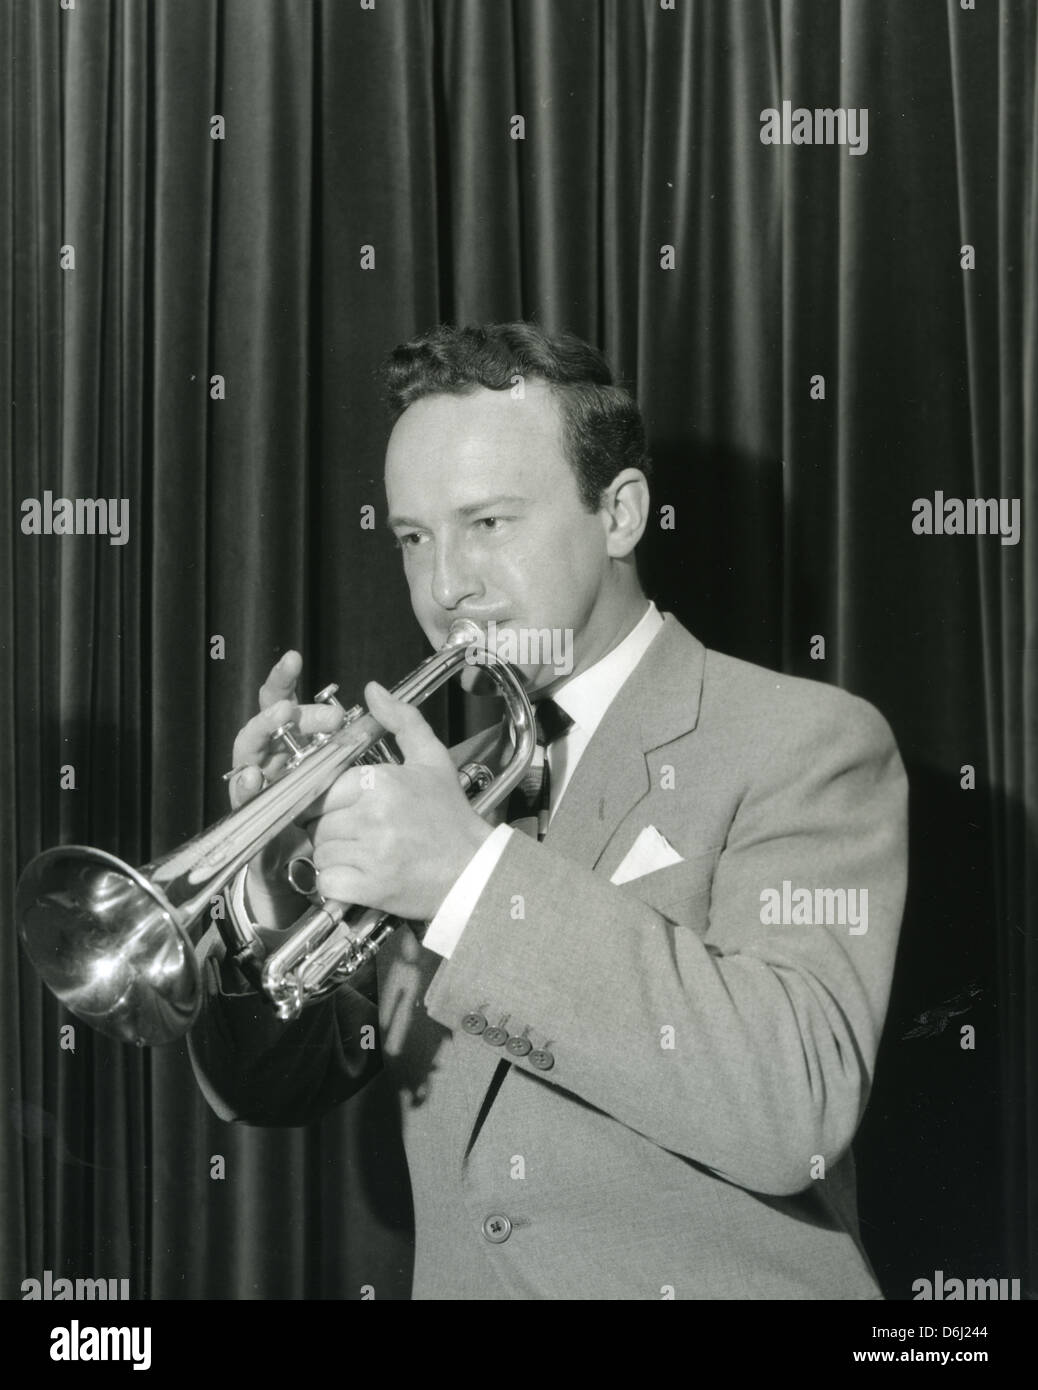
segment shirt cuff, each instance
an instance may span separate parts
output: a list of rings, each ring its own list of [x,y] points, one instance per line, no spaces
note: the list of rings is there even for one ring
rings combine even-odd
[[[512,830],[507,824],[497,826],[476,852],[449,891],[422,938],[422,945],[449,960],[477,903],[508,843]]]

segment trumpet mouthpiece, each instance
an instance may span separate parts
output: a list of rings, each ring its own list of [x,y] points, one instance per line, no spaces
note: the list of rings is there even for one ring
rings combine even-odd
[[[451,626],[444,644],[445,649],[461,646],[470,646],[474,644],[484,648],[487,641],[487,634],[480,626],[470,619],[461,618],[454,621]]]

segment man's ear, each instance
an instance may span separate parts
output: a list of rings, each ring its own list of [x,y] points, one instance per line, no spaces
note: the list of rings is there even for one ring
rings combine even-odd
[[[630,468],[619,472],[602,494],[599,511],[605,529],[607,552],[611,558],[622,558],[630,555],[645,531],[649,510],[649,486],[644,474],[640,469]]]

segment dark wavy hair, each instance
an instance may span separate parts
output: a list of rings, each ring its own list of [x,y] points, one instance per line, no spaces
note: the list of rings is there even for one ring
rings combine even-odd
[[[392,350],[380,369],[384,399],[394,423],[415,400],[441,394],[463,395],[482,387],[494,390],[511,390],[516,375],[548,384],[561,410],[565,453],[575,473],[581,502],[592,512],[597,511],[603,491],[624,468],[637,468],[652,476],[640,411],[631,393],[616,383],[604,354],[568,331],[550,334],[537,324],[522,321],[461,327],[440,324]]]

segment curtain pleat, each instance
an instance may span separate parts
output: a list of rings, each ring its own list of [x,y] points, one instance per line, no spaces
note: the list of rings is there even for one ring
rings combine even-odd
[[[336,680],[352,700],[368,677],[395,680],[425,655],[394,548],[385,535],[382,460],[386,435],[373,369],[392,345],[437,322],[530,318],[598,341],[642,402],[657,473],[644,570],[654,596],[712,647],[845,687],[875,702],[892,723],[912,779],[912,874],[898,971],[871,1104],[858,1144],[865,1238],[886,1290],[896,1298],[935,1268],[1035,1280],[1038,1063],[1035,830],[1038,732],[1035,382],[1038,378],[1038,18],[1029,0],[1000,0],[964,12],[956,0],[676,0],[377,0],[80,0],[76,7],[12,0],[0,10],[7,80],[0,103],[5,261],[0,283],[0,413],[5,465],[0,541],[4,799],[0,891],[10,905],[19,871],[40,848],[61,842],[96,844],[138,864],[169,850],[223,813],[231,745],[272,662],[290,646],[304,652],[304,692]],[[412,1241],[409,1191],[397,1135],[401,1098],[379,1083],[308,1130],[254,1130],[219,1123],[195,1087],[184,1044],[140,1054],[78,1025],[45,993],[19,947],[11,913],[0,939],[0,1070],[8,1106],[0,1178],[1,1296],[16,1297],[27,1276],[129,1277],[135,1298],[247,1298],[408,1297]],[[793,105],[869,109],[869,153],[760,143],[760,112]],[[945,496],[1021,498],[1021,540],[915,536],[912,501]],[[44,495],[127,499],[130,537],[22,535],[21,503]],[[958,1014],[939,1038],[906,1040],[913,1016],[969,989],[976,1049],[958,1047]],[[443,691],[426,711],[445,737],[490,716]]]

